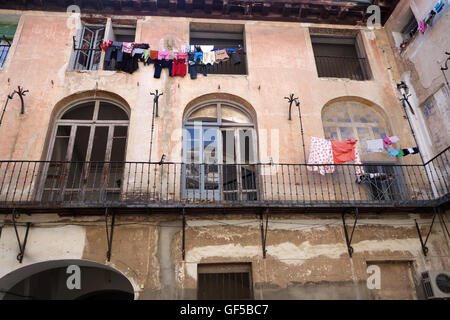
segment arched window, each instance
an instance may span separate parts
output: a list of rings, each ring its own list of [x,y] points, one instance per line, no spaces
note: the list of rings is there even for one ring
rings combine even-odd
[[[359,148],[363,154],[367,152],[366,140],[379,139],[390,135],[389,127],[381,113],[371,106],[362,102],[354,101],[338,101],[330,104],[323,109],[322,114],[322,120],[325,134],[325,138],[333,139],[341,141],[349,138],[353,138],[359,140]]]
[[[47,175],[44,188],[44,200],[54,201],[58,195],[63,201],[79,201],[100,200],[99,197],[108,196],[119,191],[123,168],[129,121],[129,115],[122,106],[110,100],[98,99],[94,100],[85,100],[69,106],[60,114],[55,123],[47,159],[49,162],[46,169]]]
[[[183,176],[183,188],[187,198],[211,198],[228,200],[249,199],[255,200],[256,194],[256,179],[255,168],[253,164],[257,162],[257,149],[255,127],[252,114],[242,106],[228,101],[212,101],[195,106],[185,114],[183,126],[183,161],[186,165]]]

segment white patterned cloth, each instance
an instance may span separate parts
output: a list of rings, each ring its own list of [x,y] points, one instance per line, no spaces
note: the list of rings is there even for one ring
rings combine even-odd
[[[311,137],[310,152],[307,167],[309,171],[319,172],[321,175],[325,175],[327,173],[333,173],[335,170],[333,154],[331,141],[327,140],[323,138]],[[362,164],[357,146],[355,146],[355,157],[354,164]],[[359,176],[365,173],[361,166],[355,166],[355,173]],[[322,166],[308,166],[312,164],[319,164]]]
[[[334,164],[331,142],[323,138],[311,137],[310,152],[308,162],[308,164]],[[318,171],[321,175],[325,175],[327,173],[332,173],[335,171],[335,167],[331,165],[332,166],[308,166],[308,170],[317,172]]]

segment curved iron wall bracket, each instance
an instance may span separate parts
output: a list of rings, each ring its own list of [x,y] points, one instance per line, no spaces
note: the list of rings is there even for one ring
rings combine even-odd
[[[26,90],[23,90],[23,88],[19,86],[18,85],[18,90],[14,90],[9,96],[8,94],[2,113],[0,119],[0,126],[1,124],[8,105],[10,99],[11,101],[16,93],[17,95],[18,93],[20,100],[21,98],[21,114],[24,114],[25,112],[24,101],[23,97],[27,95],[25,94],[30,91]]]
[[[350,238],[348,232],[346,225],[345,216],[346,212],[343,212],[342,215],[343,226],[344,230],[345,238],[350,258],[351,258],[354,251],[353,247],[351,245],[352,240],[355,228],[357,223],[359,211],[358,212],[358,208],[355,208],[354,215],[354,222],[351,233]]]
[[[107,260],[109,263],[111,258],[112,246],[113,234],[115,223],[115,213],[113,210],[112,214],[109,213],[108,208],[105,208],[105,225],[107,241],[107,252],[106,254]],[[108,217],[111,216],[111,224],[108,228]]]
[[[269,210],[267,207],[264,212],[260,213],[260,223],[261,231],[262,247],[263,259],[267,258],[266,257],[267,250],[266,249],[266,243],[268,228]],[[264,224],[264,214],[266,215],[265,220],[265,227]]]
[[[24,238],[22,242],[19,236],[16,220],[20,215],[14,210],[13,209],[12,218],[13,225],[15,232],[16,236],[19,247],[19,253],[17,256],[17,260],[21,263],[22,263],[25,252],[29,230],[32,224],[29,222],[26,223],[26,230]]]
[[[182,212],[182,261],[185,261],[185,235],[186,223],[185,210],[183,207]]]
[[[24,114],[25,112],[24,101],[23,97],[27,95],[25,94],[30,91],[28,90],[24,90],[23,87],[19,86],[18,85],[18,90],[14,90],[12,94],[8,96],[8,99],[13,99],[14,95],[17,94],[21,100],[21,114]]]
[[[437,214],[441,213],[440,209],[433,208],[434,213],[430,227],[424,242],[423,240],[419,225],[418,224],[416,219],[414,220],[419,237],[419,238],[424,256],[427,256],[427,254],[429,250],[427,246],[426,245],[428,241],[430,234],[431,234],[435,219]],[[445,225],[445,220],[444,223]]]

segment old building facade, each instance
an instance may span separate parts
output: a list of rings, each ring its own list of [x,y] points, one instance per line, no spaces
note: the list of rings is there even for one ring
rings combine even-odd
[[[48,1],[17,5],[5,0],[0,10],[0,29],[6,36],[1,44],[0,95],[6,102],[0,125],[0,299],[41,298],[73,299],[99,296],[144,299],[242,298],[247,299],[423,299],[422,272],[450,269],[447,203],[449,188],[449,90],[443,67],[450,42],[448,32],[450,5],[446,4],[429,29],[403,45],[404,15],[411,9],[417,20],[425,18],[435,1],[384,1],[382,27],[368,28],[351,2],[324,8],[291,5],[280,8],[269,2],[249,15],[246,8],[219,11],[206,1],[190,12],[189,1],[161,8],[154,1],[134,1],[135,5],[120,7],[112,0],[100,8],[82,3],[79,13],[67,12],[67,1]],[[157,79],[154,64],[139,63],[133,73],[114,70],[101,44],[108,41],[148,43],[151,50],[179,52],[189,44],[237,49],[240,65],[230,60],[210,67],[197,67],[197,78],[170,76],[166,67]],[[356,138],[362,165],[320,166],[318,172],[307,165],[313,137],[337,139]],[[365,141],[398,136],[397,149],[419,147],[420,153],[397,158],[385,152],[370,152]],[[80,266],[82,289],[67,289],[67,266]],[[403,100],[397,84],[403,81],[409,88],[411,109]],[[373,289],[367,281],[373,272],[381,274],[381,286]],[[297,98],[289,112],[289,94]]]

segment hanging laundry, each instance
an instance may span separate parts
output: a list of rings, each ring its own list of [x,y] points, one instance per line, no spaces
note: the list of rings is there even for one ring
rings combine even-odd
[[[178,59],[183,59],[187,60],[188,56],[189,55],[185,52],[176,52],[175,54],[175,58]]]
[[[148,49],[144,49],[144,53],[142,58],[143,58],[144,65],[146,65],[150,64],[150,50]]]
[[[139,48],[135,48],[133,51],[132,56],[133,56],[137,54],[141,55],[144,54],[144,49]]]
[[[328,140],[321,138],[311,137],[310,153],[308,161],[308,164],[322,164],[322,166],[307,166],[308,170],[317,172],[318,171],[321,175],[325,175],[327,173],[333,173],[335,170],[335,166],[332,164],[340,164],[335,162],[335,158],[333,152],[332,140]],[[362,164],[359,153],[357,148],[354,144],[352,148],[354,153],[354,164]],[[355,166],[355,172],[358,176],[364,173],[363,167],[359,166]],[[347,145],[347,140],[343,142]]]
[[[344,141],[341,141],[331,140],[332,149],[334,161],[335,164],[343,164],[347,162],[354,161],[355,159],[355,144],[356,144],[358,140],[354,139],[348,139]]]
[[[445,4],[442,0],[440,1],[435,5],[434,10],[438,13],[440,13]]]
[[[325,175],[327,173],[332,173],[335,171],[335,167],[330,164],[334,164],[331,142],[323,138],[311,137],[310,152],[308,161],[308,165],[314,164],[318,164],[322,166],[309,166],[307,167],[309,171],[319,172],[321,175]]]
[[[391,136],[390,138],[389,136],[389,140],[393,143],[397,143],[401,140],[396,136]]]
[[[134,45],[134,43],[130,42],[123,42],[122,47],[123,52],[126,53],[132,54],[133,49]]]
[[[214,65],[215,61],[216,63],[215,56],[215,52],[211,52],[212,51],[208,52],[204,52],[203,55],[203,61],[202,59],[203,64],[208,65],[206,64]]]
[[[419,22],[418,25],[418,29],[423,35],[426,32],[427,26],[424,20],[423,20]]]
[[[158,55],[157,60],[164,60],[168,61],[169,59],[169,55],[170,55],[168,51],[158,51]]]
[[[103,51],[107,52],[108,47],[114,42],[111,40],[108,41],[105,41],[102,46]]]
[[[399,158],[404,156],[404,154],[403,150],[397,150],[399,151],[397,155],[395,156]]]
[[[230,53],[231,63],[234,65],[240,64],[241,63],[240,54],[238,52],[234,51]]]
[[[436,14],[436,11],[432,10],[431,10],[429,14],[427,16],[424,21],[425,23],[431,26],[434,18]]]
[[[203,59],[203,52],[199,51],[201,52],[195,52],[194,55],[194,60],[196,63],[200,63]]]
[[[399,154],[400,150],[392,149],[388,149],[387,151],[389,156],[395,157]]]
[[[215,58],[216,62],[225,62],[229,60],[229,57],[225,49],[223,49],[215,51]]]
[[[173,61],[171,60],[156,60],[154,64],[154,78],[160,78],[161,74],[163,68],[168,68],[169,70],[169,76],[172,76],[172,71]]]
[[[187,68],[185,59],[174,59],[173,61],[172,72],[171,76],[179,76],[183,77],[185,76],[187,72]]]
[[[159,52],[156,50],[150,50],[150,59],[154,61],[157,60],[158,60],[158,56]]]
[[[369,152],[385,152],[383,139],[375,139],[373,140],[366,140],[367,150]]]
[[[412,154],[411,155],[419,153],[419,149],[417,147],[413,147],[415,148],[402,149],[404,156],[408,155]]]
[[[104,60],[106,69],[111,70],[116,70],[121,63],[122,63],[123,59],[122,42],[112,42],[108,47]]]

